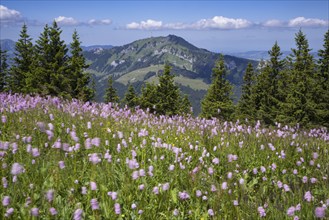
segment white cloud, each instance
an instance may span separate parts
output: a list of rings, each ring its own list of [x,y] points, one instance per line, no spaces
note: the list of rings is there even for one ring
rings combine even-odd
[[[202,19],[192,25],[192,27],[196,28],[197,29],[240,29],[250,27],[252,24],[253,23],[245,19],[241,19],[239,18],[237,19],[224,17],[222,16],[216,16],[210,19]]]
[[[1,23],[7,24],[12,23],[14,23],[18,21],[21,21],[22,17],[21,18],[21,13],[15,10],[11,9],[8,8],[2,5],[0,5],[0,19]]]
[[[79,22],[75,19],[71,17],[60,16],[54,19],[59,25],[70,26],[74,26],[79,24]]]
[[[214,17],[210,19],[202,19],[194,23],[163,23],[162,21],[158,21],[150,19],[146,21],[137,22],[133,22],[126,25],[127,30],[128,29],[151,30],[168,29],[180,30],[189,29],[194,29],[198,30],[203,29],[238,29],[250,27],[253,23],[245,19],[238,19],[228,18],[221,16],[216,16]]]
[[[109,25],[113,22],[109,19],[106,19],[100,20],[92,19],[87,22],[89,25]]]
[[[327,26],[329,25],[329,21],[324,20],[315,18],[314,18],[296,17],[296,18],[289,20],[288,25],[290,27],[316,27]]]
[[[164,28],[162,22],[163,21],[157,21],[150,19],[146,20],[148,21],[141,21],[140,23],[134,22],[131,23],[126,25],[126,28],[129,29],[134,29],[147,30],[151,30]]]
[[[263,23],[262,22],[262,26],[267,27],[281,27],[285,26],[285,23],[279,20],[273,19],[274,20],[269,20]]]
[[[60,16],[56,18],[55,17],[55,21],[60,25],[65,26],[73,26],[90,25],[109,25],[113,22],[109,19],[105,19],[99,20],[95,19],[91,19],[87,22],[81,21],[79,21],[71,17]]]

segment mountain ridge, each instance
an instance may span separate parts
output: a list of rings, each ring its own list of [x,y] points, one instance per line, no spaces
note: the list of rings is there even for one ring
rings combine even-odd
[[[142,85],[146,82],[153,82],[157,83],[157,75],[161,73],[165,63],[169,63],[172,67],[172,73],[176,75],[175,81],[181,88],[184,93],[188,94],[194,108],[198,113],[200,110],[200,102],[211,82],[212,70],[216,62],[219,58],[220,54],[196,47],[181,37],[173,35],[153,37],[136,40],[131,43],[102,50],[84,51],[85,57],[90,65],[88,71],[94,74],[97,86],[97,100],[101,102],[106,87],[107,77],[112,74],[115,82],[115,87],[119,90],[119,94],[122,98],[125,90],[130,83],[139,91]],[[228,71],[228,80],[235,85],[235,96],[238,98],[240,94],[240,86],[243,80],[243,75],[249,61],[256,67],[259,62],[227,55],[224,55],[225,64]]]

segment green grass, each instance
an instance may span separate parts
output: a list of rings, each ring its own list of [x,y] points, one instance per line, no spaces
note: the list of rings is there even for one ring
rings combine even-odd
[[[132,83],[138,81],[144,81],[144,78],[148,72],[156,72],[156,74],[159,70],[163,70],[164,66],[165,65],[153,65],[148,67],[139,69],[128,73],[122,76],[116,80],[116,81],[121,83],[125,85],[127,85],[130,83]]]
[[[306,130],[281,125],[269,128],[258,125],[252,127],[240,124],[188,117],[158,117],[139,110],[133,112],[127,109],[119,109],[109,105],[92,103],[92,105],[76,102],[63,101],[56,98],[25,97],[14,95],[0,94],[0,127],[1,175],[0,195],[1,201],[6,196],[10,197],[10,205],[0,205],[0,219],[73,219],[75,210],[83,209],[83,219],[261,219],[257,209],[263,207],[266,213],[266,219],[292,219],[297,216],[301,219],[316,219],[315,209],[329,202],[329,155],[328,132],[320,129]],[[19,163],[26,171],[17,175],[17,181],[13,182],[14,175],[10,172],[14,163]],[[291,216],[287,216],[287,209],[298,204],[302,207]],[[91,199],[97,199],[100,209],[92,210]],[[99,163],[94,164],[90,161],[92,154],[97,154],[100,159]],[[114,203],[120,204],[122,214],[115,214]],[[54,191],[53,200],[49,201],[45,194],[50,190]],[[142,174],[144,169],[145,175],[136,179],[132,178],[134,171]],[[38,216],[32,217],[31,208],[38,208],[39,212]],[[278,186],[280,182],[289,186],[290,190],[286,191]],[[107,193],[116,191],[118,195],[114,201]],[[8,218],[4,217],[10,207],[15,211]],[[48,210],[52,207],[57,210],[57,215],[52,216]],[[312,196],[310,203],[304,197],[309,190]],[[90,182],[96,182],[97,190],[92,190]],[[59,161],[64,161],[65,169],[59,167]],[[185,192],[190,196],[186,199],[180,198]],[[162,188],[166,183],[170,183],[167,191]],[[159,187],[159,194],[154,193],[155,187]],[[82,187],[86,187],[86,194],[82,194]],[[169,170],[170,165],[174,166],[173,171]],[[316,182],[312,183],[311,178],[315,178]],[[239,205],[233,205],[236,199]],[[307,183],[302,181],[307,176]],[[138,189],[143,184],[144,190]],[[227,189],[221,187],[226,183]],[[329,216],[327,208],[325,217]],[[148,173],[152,165],[153,171]],[[210,216],[212,210],[215,216]],[[32,153],[38,151],[39,155]],[[217,165],[216,158],[220,161]],[[196,195],[201,191],[201,196]],[[132,208],[133,203],[137,208]]]

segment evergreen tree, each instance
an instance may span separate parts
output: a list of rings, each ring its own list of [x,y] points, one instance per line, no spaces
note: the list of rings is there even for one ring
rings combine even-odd
[[[156,104],[156,109],[158,114],[168,115],[172,115],[179,114],[179,104],[180,95],[178,86],[175,84],[174,79],[174,75],[169,72],[171,72],[171,68],[169,64],[165,64],[163,73],[159,78],[159,84],[157,87],[157,93],[158,101]]]
[[[316,120],[316,107],[314,94],[316,94],[315,90],[315,82],[314,80],[315,76],[314,72],[315,72],[313,57],[310,53],[311,49],[309,49],[308,41],[305,35],[300,29],[295,38],[296,44],[296,49],[292,49],[292,54],[289,58],[290,65],[289,82],[289,88],[287,92],[286,102],[282,106],[282,110],[285,116],[285,122],[292,123],[299,123],[303,125],[306,125]]]
[[[20,39],[16,42],[15,47],[15,56],[13,60],[13,64],[10,70],[10,90],[13,92],[18,92],[18,93],[22,92],[27,93],[32,92],[33,87],[27,83],[29,79],[33,74],[32,63],[34,58],[33,55],[33,48],[32,39],[27,33],[27,26],[28,25],[24,24],[20,33]]]
[[[229,120],[234,110],[233,102],[231,97],[232,93],[232,86],[226,78],[226,70],[223,56],[221,55],[219,60],[213,70],[212,82],[204,98],[201,103],[201,116],[207,118],[216,117],[221,118],[225,120]]]
[[[49,55],[51,59],[49,64],[50,70],[50,80],[49,89],[50,95],[63,97],[70,98],[72,93],[72,89],[70,84],[70,80],[68,64],[68,59],[67,54],[68,50],[64,41],[60,37],[62,31],[57,24],[55,20],[52,26],[49,30]]]
[[[180,106],[179,109],[179,114],[190,114],[192,113],[191,108],[191,102],[189,100],[188,95],[184,94],[186,95],[184,95],[180,97],[179,106]]]
[[[82,53],[82,50],[80,44],[79,37],[76,30],[75,30],[72,37],[73,40],[71,44],[70,44],[72,56],[69,58],[70,86],[72,90],[71,97],[79,99],[83,101],[88,101],[92,99],[92,93],[93,95],[92,89],[88,86],[90,83],[90,74],[84,72],[84,70],[90,66],[86,64],[86,61]]]
[[[251,63],[248,63],[248,65],[245,73],[243,78],[242,93],[241,97],[237,105],[236,114],[237,114],[237,118],[242,119],[246,119],[246,118],[252,121],[255,119],[256,112],[254,88],[256,80],[256,74],[253,67]]]
[[[0,92],[2,92],[6,90],[7,83],[8,77],[8,70],[7,55],[7,51],[3,51],[0,46]]]
[[[124,102],[128,107],[132,108],[137,106],[138,104],[138,98],[134,88],[131,84],[128,87],[128,89],[126,93],[124,98]]]
[[[270,56],[270,60],[269,61],[258,76],[258,94],[259,106],[257,114],[258,117],[267,124],[274,124],[277,118],[280,113],[280,108],[281,104],[284,100],[284,96],[279,92],[279,85],[281,85],[281,72],[284,67],[284,61],[280,60],[280,57],[282,54],[278,45],[276,41],[271,50],[268,52]]]
[[[116,89],[113,86],[113,80],[112,76],[109,76],[108,79],[108,83],[105,95],[104,97],[105,103],[118,103],[119,101],[119,97],[118,97]]]
[[[43,32],[41,33],[39,38],[36,42],[35,49],[35,59],[33,63],[35,71],[34,77],[30,79],[30,83],[35,85],[35,88],[36,92],[42,95],[50,95],[51,80],[50,76],[51,72],[50,63],[52,62],[52,58],[50,52],[50,42],[49,33],[50,29],[49,29],[48,25],[45,25]]]
[[[139,104],[142,109],[148,109],[151,113],[155,113],[156,111],[156,105],[158,102],[157,87],[156,85],[150,83],[146,83],[145,86],[142,87],[141,91],[141,95],[138,101]]]
[[[320,124],[325,126],[329,128],[329,30],[325,33],[324,38],[324,40],[323,49],[319,50],[318,55],[319,55],[318,66],[318,70],[316,80],[316,88],[317,94],[316,92],[317,114],[318,120],[316,121]]]

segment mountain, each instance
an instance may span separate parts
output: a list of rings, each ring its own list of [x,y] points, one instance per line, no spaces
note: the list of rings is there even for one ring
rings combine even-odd
[[[230,55],[247,59],[256,60],[258,61],[263,60],[269,60],[270,58],[268,51],[247,51],[245,52],[232,52],[234,53],[229,52],[226,54]],[[282,52],[282,56],[279,58],[283,59],[289,56],[292,52],[290,51],[280,51]],[[311,51],[310,54],[313,55],[314,59],[318,59],[318,52]]]
[[[11,63],[11,59],[14,57],[15,47],[15,41],[8,39],[1,39],[0,42],[0,46],[1,50],[6,51],[7,51],[7,54],[8,58],[7,60],[9,65]]]
[[[175,79],[184,93],[188,94],[194,108],[197,113],[200,111],[200,103],[211,81],[212,69],[215,63],[219,58],[220,54],[201,49],[191,44],[182,38],[174,35],[169,35],[165,37],[154,37],[138,40],[126,45],[114,47],[110,49],[104,49],[84,51],[84,55],[90,65],[88,71],[93,74],[96,80],[97,94],[97,100],[101,101],[105,91],[107,79],[108,75],[112,75],[115,81],[114,87],[118,89],[119,95],[122,97],[128,85],[131,84],[139,91],[145,82],[157,82],[157,74],[161,73],[166,62],[173,66],[172,71],[176,76]],[[228,79],[236,86],[235,95],[238,97],[240,93],[240,86],[242,82],[243,75],[248,63],[251,62],[256,66],[259,62],[227,55],[224,55],[225,65],[230,72]]]
[[[110,45],[92,45],[90,46],[82,46],[81,48],[85,51],[101,50],[104,49],[110,49],[114,46]]]

